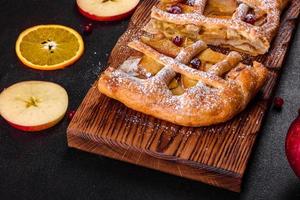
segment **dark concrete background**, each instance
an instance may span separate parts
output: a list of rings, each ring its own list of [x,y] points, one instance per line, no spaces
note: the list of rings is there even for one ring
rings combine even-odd
[[[227,191],[203,184],[132,165],[67,148],[66,137],[66,129],[69,123],[67,117],[55,127],[40,134],[25,134],[10,127],[0,118],[0,199],[120,199],[124,200],[157,199],[182,199],[186,200],[199,199],[241,199],[245,200],[268,199],[288,200],[293,199],[300,200],[300,183],[290,168],[285,158],[284,147],[285,136],[290,123],[297,116],[297,110],[300,106],[300,35],[298,29],[293,40],[276,94],[285,99],[285,105],[281,112],[270,109],[250,160],[249,165],[244,181],[243,192],[239,194]],[[25,80],[43,80],[52,81],[60,84],[66,88],[70,97],[70,110],[76,109],[104,66],[110,51],[121,34],[125,31],[128,20],[112,23],[96,23],[94,32],[89,36],[85,37],[86,51],[81,60],[74,65],[64,70],[49,72],[36,71],[25,67],[17,60],[14,50],[15,41],[19,33],[26,28],[34,25],[54,23],[72,27],[80,32],[82,24],[89,22],[79,15],[74,7],[75,1],[67,0],[0,0],[0,88],[4,88],[14,83]]]

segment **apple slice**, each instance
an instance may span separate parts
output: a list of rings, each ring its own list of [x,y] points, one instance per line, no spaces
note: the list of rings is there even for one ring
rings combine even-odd
[[[33,132],[34,131],[39,131],[47,129],[57,124],[64,116],[67,110],[68,104],[68,96],[66,90],[57,84],[49,82],[37,81],[25,81],[13,85],[3,91],[0,95],[0,113],[3,118],[12,126],[20,130]]]
[[[81,14],[90,19],[98,21],[113,21],[120,20],[127,17],[132,14],[139,2],[139,0],[77,0],[77,2],[78,8]]]

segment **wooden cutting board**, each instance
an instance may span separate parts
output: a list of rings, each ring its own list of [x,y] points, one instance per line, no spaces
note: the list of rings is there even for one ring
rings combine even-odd
[[[67,131],[68,143],[70,147],[124,161],[179,176],[203,182],[237,192],[241,190],[241,184],[253,146],[258,135],[265,114],[268,108],[274,87],[277,81],[292,35],[299,14],[300,6],[300,0],[293,0],[291,4],[283,14],[280,30],[268,54],[255,58],[266,65],[270,70],[269,80],[261,93],[252,102],[245,111],[226,123],[214,126],[201,128],[191,128],[175,125],[143,114],[129,109],[122,104],[99,93],[95,84],[89,91],[78,110]],[[137,9],[126,32],[117,43],[110,56],[109,65],[117,66],[129,57],[132,52],[127,46],[128,41],[139,36],[141,28],[149,21],[151,8],[158,1],[154,0],[144,0]]]

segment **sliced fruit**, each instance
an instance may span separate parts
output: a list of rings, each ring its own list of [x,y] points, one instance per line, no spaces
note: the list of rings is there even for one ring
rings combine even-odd
[[[182,95],[185,91],[182,86],[179,85],[179,86],[171,90],[174,95]]]
[[[164,66],[160,64],[151,58],[147,56],[143,56],[139,64],[139,66],[145,69],[146,71],[151,73],[151,75],[154,75],[158,73],[163,67]]]
[[[196,85],[198,82],[197,80],[193,80],[184,75],[182,75],[181,80],[182,80],[182,84],[184,88],[190,88]]]
[[[206,63],[202,68],[203,71],[208,71],[213,65],[214,64]]]
[[[83,40],[79,33],[72,29],[64,26],[58,25],[38,25],[30,28],[21,33],[16,43],[16,51],[17,55],[23,64],[27,66],[35,69],[46,70],[54,70],[63,68],[68,66],[76,62],[80,58],[83,53],[84,49],[84,45]]]
[[[230,18],[232,15],[236,10],[238,5],[236,0],[209,0],[204,13],[207,16],[213,17],[216,16],[219,18]]]
[[[16,128],[25,131],[39,131],[47,129],[57,124],[64,116],[67,110],[68,104],[68,96],[66,90],[57,84],[49,82],[37,81],[25,81],[13,85],[3,91],[0,95],[0,113],[3,118],[11,125]]]
[[[226,55],[222,54],[223,53],[216,52],[208,48],[209,49],[207,49],[201,53],[199,57],[201,61],[208,62],[214,64],[223,60],[226,58]]]
[[[176,88],[179,87],[179,84],[177,80],[175,79],[173,79],[170,83],[168,87],[170,88],[168,89],[172,89],[171,90]]]
[[[139,2],[139,0],[129,0],[131,1],[125,0],[77,0],[77,2],[78,8],[81,14],[90,19],[98,21],[111,21],[120,20],[127,17],[132,14]]]
[[[181,49],[181,48],[177,46],[171,41],[165,38],[163,39],[155,39],[148,37],[144,37],[146,36],[142,37],[141,38],[142,42],[143,42],[148,45],[155,49],[161,53],[171,57],[176,57],[179,53]]]

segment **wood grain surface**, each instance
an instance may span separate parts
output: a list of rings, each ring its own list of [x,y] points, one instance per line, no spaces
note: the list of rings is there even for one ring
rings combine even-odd
[[[120,160],[194,180],[203,182],[237,192],[241,191],[241,184],[253,146],[258,135],[265,114],[270,104],[270,100],[285,57],[300,10],[300,1],[293,0],[282,16],[282,20],[279,32],[268,54],[254,58],[265,64],[270,70],[268,82],[262,91],[242,113],[226,123],[208,127],[198,128],[188,128],[169,123],[132,110],[122,104],[99,93],[96,84],[91,88],[74,117],[67,131],[68,143],[70,147]],[[134,51],[127,47],[127,43],[141,34],[140,29],[149,21],[151,8],[157,2],[154,0],[144,0],[137,9],[126,32],[118,41],[110,56],[109,65],[116,67],[129,57]]]

